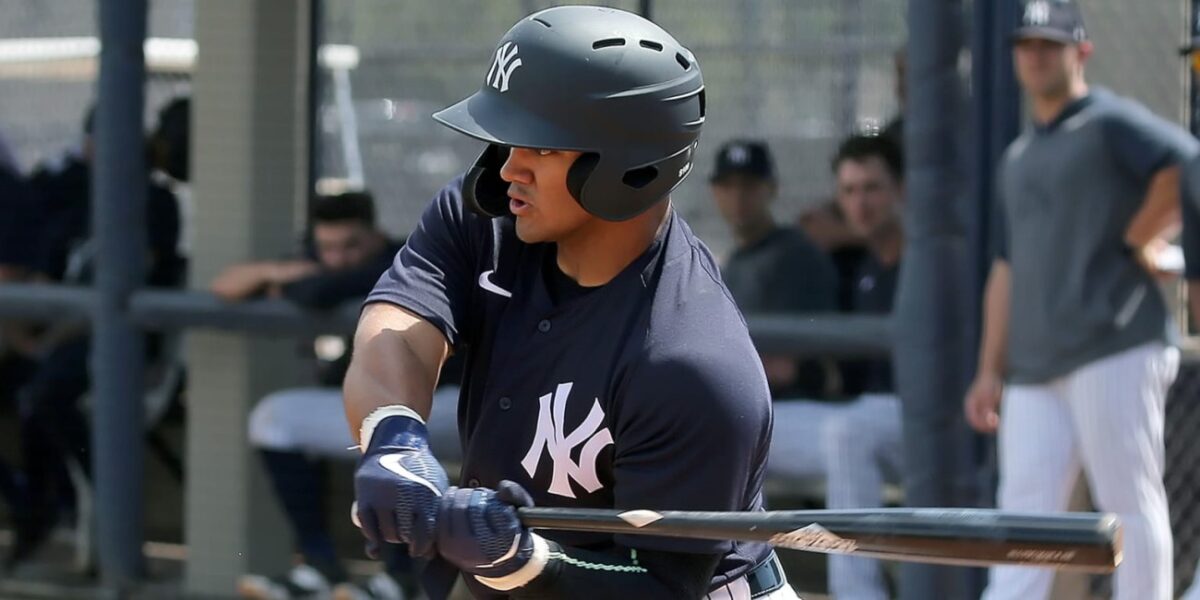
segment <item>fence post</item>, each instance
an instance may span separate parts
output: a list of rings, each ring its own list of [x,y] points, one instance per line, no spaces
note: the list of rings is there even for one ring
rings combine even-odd
[[[963,44],[963,0],[909,0],[908,11],[909,30],[905,138],[906,162],[905,251],[893,317],[896,336],[893,358],[904,423],[904,471],[906,502],[913,506],[961,506],[972,502],[969,493],[974,450],[961,411],[971,353],[968,347],[967,285],[967,250],[957,205],[968,196],[960,174],[966,165],[959,158],[961,124],[965,123],[962,86],[957,67]],[[951,600],[968,597],[967,570],[925,565],[903,565],[900,580],[900,597],[906,600],[937,598]]]
[[[196,238],[205,243],[196,246],[191,271],[193,288],[206,289],[220,271],[232,263],[275,258],[293,250],[309,199],[309,80],[311,73],[312,0],[240,0],[220,2],[207,0],[196,3],[196,35],[200,53],[194,80],[193,175]],[[255,403],[269,393],[303,383],[307,373],[294,340],[257,338],[212,330],[190,332],[186,344],[189,368],[186,507],[185,532],[189,553],[184,585],[187,595],[224,597],[232,592],[238,575],[249,572],[275,574],[287,569],[294,541],[283,520],[276,495],[263,472],[260,457],[247,439],[248,416]],[[345,519],[347,507],[341,506],[331,514]]]
[[[93,455],[98,557],[104,586],[120,589],[135,584],[142,572],[143,504],[142,383],[143,345],[140,331],[130,318],[127,305],[131,293],[142,284],[145,251],[145,208],[148,179],[144,157],[143,121],[145,68],[143,53],[147,14],[147,0],[102,0],[99,4],[101,50],[96,118],[96,151],[92,173],[92,229],[97,249],[96,272],[97,303],[94,308],[91,365],[93,381]]]

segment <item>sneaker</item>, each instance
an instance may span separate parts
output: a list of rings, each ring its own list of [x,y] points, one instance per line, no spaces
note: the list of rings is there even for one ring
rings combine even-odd
[[[406,596],[398,583],[386,573],[378,573],[370,578],[362,586],[352,583],[340,583],[333,589],[333,600],[405,600]]]
[[[315,568],[304,564],[293,567],[286,575],[272,578],[260,575],[245,575],[239,578],[237,585],[237,591],[240,597],[249,600],[324,600],[330,593],[330,582]]]

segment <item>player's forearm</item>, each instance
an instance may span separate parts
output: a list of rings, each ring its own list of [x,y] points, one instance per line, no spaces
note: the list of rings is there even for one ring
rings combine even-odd
[[[364,418],[377,408],[398,405],[410,407],[426,420],[430,412],[433,392],[447,351],[444,344],[439,349],[431,342],[428,323],[420,322],[393,306],[376,304],[365,309],[355,336],[353,357],[343,385],[345,411],[352,434],[357,441],[360,426]]]
[[[1141,248],[1156,238],[1165,235],[1178,226],[1181,219],[1180,204],[1180,169],[1177,165],[1160,170],[1152,180],[1143,203],[1126,230],[1125,239],[1126,244],[1133,248]]]
[[[224,270],[210,285],[210,291],[217,296],[228,301],[234,301],[243,300],[262,292],[269,282],[267,275],[269,266],[264,263],[254,263],[250,264],[236,265]]]
[[[995,260],[992,265],[986,286],[984,307],[983,334],[977,370],[977,374],[985,374],[998,377],[1002,376],[1005,366],[1005,356],[1007,341],[1011,295],[1011,272],[1008,263],[1002,260]]]

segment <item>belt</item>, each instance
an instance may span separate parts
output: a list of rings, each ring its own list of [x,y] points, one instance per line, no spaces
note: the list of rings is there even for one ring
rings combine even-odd
[[[777,555],[772,551],[767,559],[760,563],[744,576],[749,586],[751,598],[757,598],[771,593],[781,588],[788,583],[779,561]]]

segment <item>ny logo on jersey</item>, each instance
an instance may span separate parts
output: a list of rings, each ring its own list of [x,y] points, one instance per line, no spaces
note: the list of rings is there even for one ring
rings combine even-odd
[[[1027,4],[1024,14],[1023,21],[1025,25],[1034,26],[1043,26],[1048,24],[1050,19],[1050,5],[1044,0],[1036,0]]]
[[[508,90],[510,77],[516,69],[522,65],[522,61],[518,56],[518,47],[510,40],[497,49],[493,63],[486,78],[487,83],[502,93]]]
[[[521,464],[530,477],[534,477],[543,454],[548,451],[553,465],[553,473],[548,491],[553,494],[570,498],[576,497],[569,483],[573,480],[589,493],[599,490],[602,486],[596,473],[596,464],[600,451],[613,442],[610,430],[602,425],[605,416],[597,398],[584,421],[570,433],[566,433],[564,420],[567,402],[573,383],[567,382],[558,385],[553,394],[542,395],[539,399],[540,406],[536,432],[532,443]],[[582,444],[578,462],[572,460],[571,453]]]

